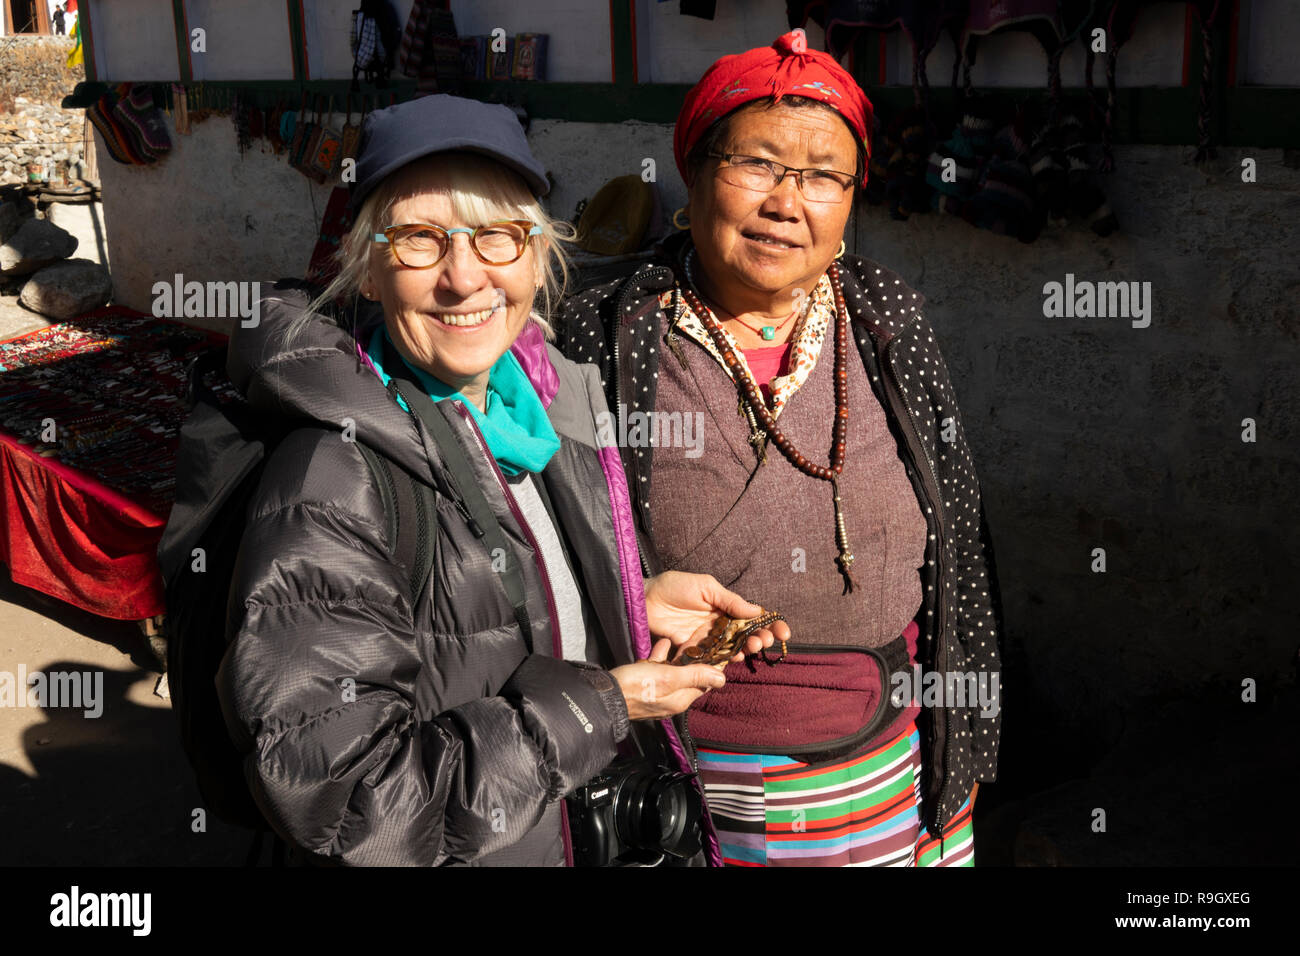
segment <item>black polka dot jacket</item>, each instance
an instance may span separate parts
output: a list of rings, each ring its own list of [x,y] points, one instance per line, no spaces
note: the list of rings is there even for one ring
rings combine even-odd
[[[923,312],[924,297],[904,283],[896,272],[865,258],[846,254],[840,261],[842,285],[859,354],[886,415],[929,526],[918,649],[924,671],[981,675],[1000,694],[1002,616],[992,546],[982,507],[980,488],[946,368],[932,329]],[[667,321],[660,313],[659,294],[672,288],[686,243],[684,235],[669,240],[631,276],[588,288],[568,297],[557,322],[561,348],[572,360],[597,364],[611,410],[626,404],[627,414],[654,410],[658,361],[670,343],[654,340]],[[925,826],[938,838],[970,795],[974,783],[995,781],[1001,721],[1001,703],[982,714],[978,700],[962,701],[955,697],[922,708]],[[630,486],[646,575],[663,570],[649,543],[650,448],[621,448]],[[630,362],[632,352],[649,361]]]

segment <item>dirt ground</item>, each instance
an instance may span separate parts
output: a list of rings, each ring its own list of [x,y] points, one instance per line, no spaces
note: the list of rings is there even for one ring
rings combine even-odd
[[[1287,809],[1300,783],[1295,734],[1300,725],[1300,693],[1293,679],[1274,685],[1256,705],[1220,704],[1192,696],[1154,708],[1130,726],[1108,755],[1079,778],[1041,786],[1032,769],[1041,749],[1070,743],[1032,737],[1032,716],[1005,712],[999,783],[981,785],[975,816],[977,865],[1079,866],[1294,865],[1297,842]],[[87,719],[80,710],[0,706],[0,865],[241,865],[251,848],[251,834],[208,817],[206,832],[194,832],[190,822],[201,801],[179,739],[171,704],[153,693],[162,670],[138,624],[103,619],[11,582],[0,564],[0,671],[103,671],[103,715]],[[1106,829],[1099,833],[1094,824],[1098,807],[1106,811]],[[270,865],[269,841],[257,860]]]
[[[191,814],[201,803],[169,703],[153,694],[161,670],[137,624],[100,618],[10,581],[7,569],[0,565],[0,669],[16,674],[20,663],[28,671],[103,671],[103,713],[88,719],[82,711],[59,708],[0,707],[0,826],[0,865],[241,865],[249,849],[251,836],[208,817],[206,832],[192,832]],[[269,846],[262,853],[269,862]]]

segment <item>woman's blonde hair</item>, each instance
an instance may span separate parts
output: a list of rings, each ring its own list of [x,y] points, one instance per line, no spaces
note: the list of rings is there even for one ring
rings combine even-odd
[[[289,343],[311,319],[311,313],[328,310],[335,302],[354,305],[346,310],[355,319],[355,302],[369,267],[373,236],[388,226],[391,209],[399,200],[418,194],[411,186],[412,178],[398,175],[414,167],[440,172],[457,218],[468,224],[479,225],[502,219],[526,219],[543,228],[542,235],[529,241],[541,282],[542,309],[534,311],[532,320],[538,323],[548,341],[554,341],[555,335],[549,319],[567,287],[570,265],[560,243],[574,239],[574,230],[568,223],[552,220],[518,174],[496,161],[478,154],[461,151],[437,153],[418,159],[389,175],[367,196],[333,257],[339,273],[286,329],[284,342]]]

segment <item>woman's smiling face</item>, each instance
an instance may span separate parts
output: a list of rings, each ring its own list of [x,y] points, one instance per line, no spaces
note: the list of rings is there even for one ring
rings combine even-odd
[[[836,256],[852,208],[853,188],[848,189],[839,203],[809,202],[801,193],[793,175],[788,175],[769,193],[760,192],[725,183],[715,174],[722,161],[706,159],[690,187],[689,215],[692,235],[702,267],[727,309],[731,298],[738,308],[756,296],[778,296],[815,283]],[[816,167],[854,174],[857,161],[857,145],[848,124],[833,110],[760,102],[732,114],[718,151],[770,159],[794,168]]]
[[[517,261],[506,265],[489,265],[478,259],[470,245],[468,233],[456,233],[444,257],[430,268],[412,270],[397,261],[388,243],[373,243],[369,269],[361,293],[382,303],[388,331],[401,356],[479,404],[492,366],[513,344],[529,318],[541,279],[537,254],[531,242]],[[443,157],[410,165],[396,173],[400,197],[393,205],[384,226],[415,223],[474,228],[485,223],[461,221],[456,212]]]

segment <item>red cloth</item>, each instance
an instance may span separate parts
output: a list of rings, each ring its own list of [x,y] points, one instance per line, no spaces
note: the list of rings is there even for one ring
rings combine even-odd
[[[785,660],[769,666],[760,657],[726,665],[726,685],[697,699],[690,712],[690,734],[698,741],[707,741],[712,745],[758,748],[767,754],[782,755],[800,752],[803,748],[849,737],[865,728],[884,697],[894,692],[893,675],[882,675],[874,658],[856,651],[810,653],[790,650]],[[915,698],[899,709],[887,725],[880,728],[863,746],[895,736],[920,714],[920,704]],[[918,625],[912,620],[902,633],[911,663],[917,662]]]
[[[351,229],[352,221],[348,207],[349,193],[346,187],[338,186],[332,191],[323,215],[318,237],[308,265],[307,278],[324,286],[338,275],[338,263],[335,257],[343,236]]]
[[[792,342],[787,342],[781,345],[742,350],[751,373],[765,398],[770,399],[771,391],[768,386],[771,380],[786,372],[786,364],[792,348]]]
[[[165,613],[165,595],[156,552],[168,515],[157,513],[148,505],[104,484],[88,473],[39,454],[6,431],[0,430],[0,497],[3,503],[0,555],[15,583],[31,588],[98,615],[118,620],[140,620]],[[79,320],[146,315],[117,305],[88,312]],[[210,342],[224,341],[225,336],[210,333]],[[176,321],[177,328],[190,328]]]
[[[872,126],[873,108],[867,96],[850,75],[829,54],[807,48],[805,36],[801,30],[786,33],[771,45],[720,58],[704,74],[686,96],[674,128],[674,155],[679,172],[685,181],[687,176],[686,159],[690,151],[713,122],[748,102],[771,97],[778,101],[784,95],[804,96],[826,103],[841,114],[864,144],[868,158],[872,155],[869,134]]]
[[[3,497],[4,522],[0,553],[14,581],[101,616],[123,620],[140,620],[165,612],[163,586],[155,554],[166,520],[86,474],[51,459],[44,458],[8,434],[0,433],[0,493]]]

